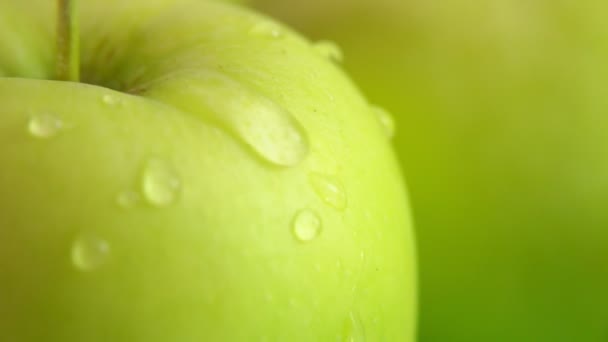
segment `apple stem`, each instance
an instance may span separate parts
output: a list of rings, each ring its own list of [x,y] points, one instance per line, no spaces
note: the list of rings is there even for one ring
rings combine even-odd
[[[79,28],[76,11],[76,4],[77,0],[58,0],[57,33],[56,76],[58,80],[78,82],[80,77],[80,73]]]

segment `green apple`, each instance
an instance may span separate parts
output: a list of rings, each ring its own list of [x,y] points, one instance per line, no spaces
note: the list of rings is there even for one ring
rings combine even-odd
[[[401,0],[252,0],[253,5],[293,25],[314,39],[332,39],[344,49],[344,66],[372,101],[381,104],[394,114],[397,128],[395,141],[410,187],[419,243],[421,278],[420,340],[426,342],[448,341],[537,342],[596,342],[608,339],[608,167],[608,96],[605,88],[608,77],[608,24],[605,17],[608,5],[601,1]]]
[[[0,335],[0,341],[184,341],[413,341],[416,303],[414,246],[406,194],[397,162],[382,125],[363,96],[343,72],[303,38],[278,23],[233,5],[195,0],[92,0],[80,2],[80,82],[55,81],[55,3],[47,0],[7,1],[0,3]]]

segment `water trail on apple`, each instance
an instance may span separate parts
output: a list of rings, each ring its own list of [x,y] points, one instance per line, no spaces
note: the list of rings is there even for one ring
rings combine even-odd
[[[347,207],[347,197],[343,186],[339,180],[334,177],[317,173],[310,173],[309,180],[315,192],[325,203],[334,208],[341,211]]]
[[[348,318],[346,320],[344,331],[343,341],[348,342],[362,342],[366,341],[366,337],[364,327],[361,319],[357,311],[352,310],[349,314]]]

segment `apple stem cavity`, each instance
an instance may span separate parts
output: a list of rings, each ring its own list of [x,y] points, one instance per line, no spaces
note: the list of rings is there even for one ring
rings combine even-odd
[[[56,65],[56,79],[66,81],[78,82],[80,77],[80,71],[79,30],[78,19],[76,13],[77,0],[57,0],[58,5],[57,28],[57,42]]]

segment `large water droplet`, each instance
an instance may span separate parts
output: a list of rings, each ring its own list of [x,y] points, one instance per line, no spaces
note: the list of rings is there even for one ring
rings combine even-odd
[[[333,177],[316,173],[311,173],[309,177],[312,187],[322,200],[327,204],[339,210],[343,210],[346,208],[347,204],[346,194],[340,181]]]
[[[359,315],[356,311],[351,311],[348,318],[346,320],[344,329],[344,333],[343,342],[362,342],[366,341],[366,337],[365,333],[364,326]]]
[[[386,135],[390,138],[394,137],[395,131],[395,124],[393,116],[387,111],[384,108],[376,106],[372,106],[373,111],[377,117]]]
[[[178,75],[172,79],[164,81],[162,85],[157,86],[148,95],[168,103],[186,112],[196,114],[222,127],[248,146],[259,156],[270,163],[281,166],[293,166],[299,163],[307,156],[309,148],[307,137],[303,128],[290,112],[274,101],[246,85],[228,76],[216,72],[207,71],[196,74]]]
[[[308,153],[308,142],[299,123],[284,109],[268,99],[260,98],[251,102],[246,99],[242,102],[244,112],[239,115],[235,113],[234,117],[226,118],[226,122],[234,132],[266,160],[274,164],[282,166],[295,166],[303,160]]]
[[[43,139],[46,138],[50,138],[57,135],[60,132],[64,125],[62,120],[51,114],[45,113],[31,117],[28,123],[27,129],[32,136]]]
[[[126,209],[131,208],[132,208],[137,205],[137,204],[140,200],[140,196],[138,192],[131,190],[125,190],[121,192],[120,192],[116,198],[116,201],[118,205]]]
[[[251,35],[258,36],[275,39],[280,38],[284,35],[279,25],[270,21],[264,21],[256,24],[251,28],[250,33]]]
[[[78,269],[82,271],[91,271],[96,269],[103,265],[108,259],[110,252],[110,246],[107,241],[94,235],[88,234],[84,234],[77,238],[72,247],[71,254],[72,264]]]
[[[321,232],[322,225],[321,220],[317,214],[313,211],[309,209],[303,209],[297,213],[294,219],[293,224],[293,232],[295,236],[299,241],[306,242],[314,240]]]
[[[331,60],[335,62],[343,62],[343,53],[341,49],[335,42],[329,41],[318,41],[313,46],[314,50],[320,55],[325,58]]]
[[[160,207],[164,207],[172,204],[177,201],[181,188],[181,181],[177,173],[169,163],[159,159],[152,159],[147,162],[144,172],[142,183],[142,191],[147,201],[153,205]]]

